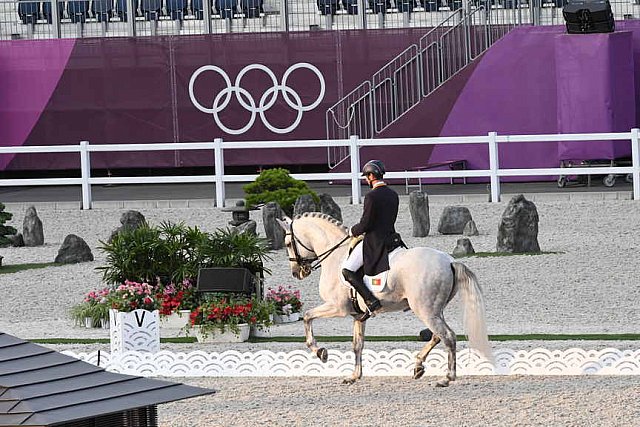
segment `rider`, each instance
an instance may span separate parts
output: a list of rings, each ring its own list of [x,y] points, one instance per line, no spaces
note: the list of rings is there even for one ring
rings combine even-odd
[[[398,212],[399,198],[396,192],[386,185],[382,179],[385,172],[385,165],[379,160],[371,160],[363,166],[362,175],[372,190],[365,196],[362,216],[359,223],[353,226],[349,231],[350,236],[358,236],[364,234],[364,239],[358,243],[343,264],[342,275],[364,299],[367,309],[358,320],[365,321],[377,310],[381,307],[381,303],[365,285],[361,276],[355,273],[364,265],[364,274],[374,276],[389,269],[387,252],[391,245],[394,238],[399,239],[394,227]]]

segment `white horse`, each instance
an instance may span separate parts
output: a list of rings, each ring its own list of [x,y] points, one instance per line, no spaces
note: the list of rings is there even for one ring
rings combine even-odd
[[[391,260],[387,286],[384,292],[375,293],[382,303],[382,309],[376,313],[406,310],[412,310],[433,333],[432,338],[417,355],[413,377],[418,380],[424,373],[423,363],[431,350],[442,340],[448,351],[448,367],[446,377],[437,382],[436,386],[448,386],[450,381],[456,380],[456,335],[443,319],[443,309],[460,289],[465,309],[465,328],[469,337],[470,345],[492,361],[491,351],[486,331],[483,296],[475,274],[462,263],[455,262],[451,256],[435,249],[423,247],[409,249],[404,249]],[[307,347],[325,363],[328,358],[327,349],[318,346],[313,334],[312,323],[317,318],[344,317],[355,314],[350,297],[350,289],[340,282],[341,264],[347,254],[348,229],[339,222],[326,214],[316,213],[306,213],[293,219],[287,218],[278,222],[286,233],[285,242],[289,257],[292,275],[301,280],[310,275],[312,270],[321,266],[319,293],[324,303],[305,312],[303,317]],[[351,384],[362,377],[362,352],[364,344],[365,323],[354,319],[353,340],[353,350],[355,354],[355,371],[343,382]]]

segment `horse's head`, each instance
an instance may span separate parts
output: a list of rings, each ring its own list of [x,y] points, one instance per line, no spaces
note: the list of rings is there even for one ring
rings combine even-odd
[[[285,232],[285,243],[291,268],[292,276],[300,280],[304,279],[310,275],[312,271],[312,264],[317,258],[316,254],[305,243],[300,240],[300,235],[294,232],[292,219],[286,216],[282,219],[275,219]]]

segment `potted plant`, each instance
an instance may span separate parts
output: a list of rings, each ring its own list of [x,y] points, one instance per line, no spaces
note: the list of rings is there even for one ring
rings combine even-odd
[[[158,305],[153,286],[147,283],[132,282],[127,280],[109,293],[108,298],[111,309],[109,310],[111,353],[118,353],[128,351],[139,351],[158,352],[160,348],[159,316]]]
[[[281,285],[276,288],[267,288],[265,300],[274,302],[276,313],[274,317],[275,323],[285,323],[298,321],[300,317],[300,313],[302,305],[301,299],[301,294],[299,290],[295,289],[291,286],[283,286]]]
[[[185,279],[178,284],[170,283],[166,285],[160,284],[156,297],[159,302],[159,311],[161,322],[161,326],[166,328],[181,329],[188,325],[190,311],[197,307],[197,297],[193,283],[189,279]]]
[[[190,323],[199,342],[242,342],[249,339],[250,325],[256,323],[256,318],[253,311],[253,301],[244,296],[229,294],[230,295],[211,294],[201,305],[191,312]]]
[[[84,326],[88,328],[99,327],[105,328],[108,326],[109,312],[109,307],[108,299],[109,289],[106,288],[98,291],[91,291],[84,297],[83,302],[72,307],[71,312],[71,316],[77,325]]]
[[[254,337],[265,338],[271,337],[271,327],[274,323],[274,316],[276,313],[276,308],[275,303],[271,300],[262,299],[255,296],[252,301],[253,305],[252,310],[252,317],[255,318],[255,324],[251,325],[250,332],[250,336]]]

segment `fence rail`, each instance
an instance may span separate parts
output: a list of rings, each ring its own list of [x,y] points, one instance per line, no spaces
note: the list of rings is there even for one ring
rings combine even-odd
[[[390,179],[455,178],[486,177],[490,178],[491,202],[500,202],[500,178],[520,176],[561,176],[567,174],[567,168],[500,168],[499,149],[501,145],[519,142],[537,142],[542,143],[566,141],[586,142],[593,141],[630,141],[632,154],[631,166],[597,167],[574,167],[570,169],[570,175],[613,174],[631,174],[633,183],[633,200],[640,200],[640,156],[639,149],[640,129],[634,128],[628,132],[618,133],[515,135],[498,135],[495,131],[483,136],[418,138],[362,139],[356,136],[338,140],[261,141],[241,142],[223,142],[221,138],[210,142],[184,143],[119,144],[90,145],[86,140],[77,145],[9,147],[0,147],[0,154],[63,153],[78,153],[80,157],[80,178],[68,178],[0,179],[0,186],[80,185],[82,189],[82,209],[92,209],[91,186],[99,184],[214,183],[215,189],[215,205],[222,208],[225,204],[225,182],[250,182],[256,179],[257,174],[237,175],[224,175],[224,150],[229,149],[242,149],[346,147],[350,154],[350,170],[346,172],[291,174],[294,178],[307,181],[345,180],[351,182],[351,195],[353,205],[361,202],[360,165],[359,149],[363,147],[382,146],[486,144],[489,152],[489,169],[474,170],[418,171],[390,171],[385,176]],[[168,150],[211,150],[213,154],[213,174],[192,176],[120,177],[91,177],[91,152],[164,151]]]

